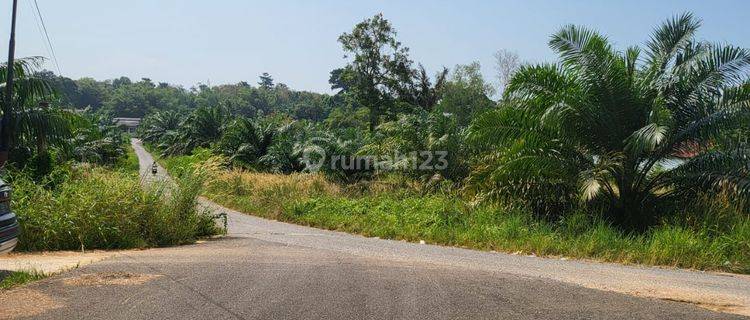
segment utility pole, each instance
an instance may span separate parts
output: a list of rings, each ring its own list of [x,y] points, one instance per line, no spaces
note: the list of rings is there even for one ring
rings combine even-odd
[[[6,82],[5,103],[2,107],[3,114],[0,123],[0,168],[3,168],[8,160],[9,156],[10,142],[10,136],[11,134],[9,126],[10,122],[10,115],[12,111],[14,79],[14,64],[15,42],[15,34],[17,10],[17,0],[13,0],[12,9],[11,28],[8,57]]]

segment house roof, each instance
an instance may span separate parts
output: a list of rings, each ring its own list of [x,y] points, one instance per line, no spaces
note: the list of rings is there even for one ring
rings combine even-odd
[[[113,118],[113,119],[117,125],[130,127],[134,127],[138,126],[141,120],[141,118],[129,118],[122,117],[118,118]]]

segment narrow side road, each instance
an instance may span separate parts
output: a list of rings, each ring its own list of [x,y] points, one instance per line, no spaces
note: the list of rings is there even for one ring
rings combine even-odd
[[[733,312],[745,311],[750,293],[750,279],[740,276],[536,258],[368,238],[266,220],[231,211],[203,199],[202,204],[229,215],[229,236],[193,245],[129,252],[0,295],[0,318],[73,319],[391,319],[742,319],[741,315],[711,311],[692,304],[635,296],[631,294],[682,300],[702,298],[707,307]],[[154,161],[138,142],[133,142],[144,170]]]

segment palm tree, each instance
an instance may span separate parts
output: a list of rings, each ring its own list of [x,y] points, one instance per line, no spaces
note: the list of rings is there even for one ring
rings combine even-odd
[[[251,166],[257,162],[259,158],[266,154],[268,149],[271,145],[275,132],[271,124],[264,125],[256,121],[244,117],[240,117],[229,124],[226,129],[217,146],[218,151],[229,158],[233,162],[246,166]]]
[[[319,171],[332,180],[347,183],[356,182],[367,178],[371,178],[374,171],[374,167],[369,159],[357,156],[362,149],[364,141],[361,137],[362,132],[354,127],[338,131],[335,135],[328,130],[323,130],[316,132],[297,144],[296,148],[303,159],[299,160],[306,165],[304,170],[314,172]],[[370,166],[365,163],[370,161]],[[309,163],[314,166],[308,167]]]
[[[11,139],[14,143],[14,148],[34,146],[37,154],[45,154],[47,151],[47,147],[51,145],[63,147],[68,141],[67,139],[73,135],[73,129],[72,122],[75,115],[70,112],[56,108],[51,108],[42,102],[38,107],[28,107],[16,110],[11,118],[10,125],[13,130],[11,134]]]
[[[458,125],[458,120],[455,116],[444,114],[440,112],[428,112],[420,110],[411,114],[400,114],[396,121],[391,121],[380,124],[373,139],[359,149],[357,153],[364,155],[385,155],[392,156],[401,155],[405,156],[392,163],[389,159],[379,165],[390,165],[416,177],[429,178],[437,174],[453,181],[459,181],[465,178],[468,169],[463,160],[464,151],[465,128]]]
[[[415,73],[415,77],[411,96],[410,101],[424,110],[430,112],[435,107],[442,97],[443,89],[447,81],[449,70],[445,67],[436,75],[434,84],[433,85],[428,74],[423,65],[420,64]]]
[[[480,194],[501,197],[521,197],[543,210],[556,209],[563,210],[579,199],[588,204],[602,204],[610,216],[622,226],[640,228],[652,222],[664,205],[684,201],[697,192],[727,192],[745,198],[750,194],[750,149],[746,143],[730,137],[747,133],[750,116],[750,51],[729,45],[695,41],[695,35],[701,22],[688,13],[674,18],[657,27],[643,50],[633,46],[622,52],[615,50],[605,37],[589,29],[568,25],[552,36],[549,46],[560,55],[560,64],[524,66],[512,78],[505,94],[506,105],[482,116],[472,124],[470,135],[475,147],[486,152],[469,180]]]
[[[46,146],[51,143],[56,144],[64,143],[71,134],[70,119],[70,113],[55,108],[51,108],[43,101],[52,97],[54,93],[50,83],[34,75],[34,71],[38,69],[43,61],[42,57],[30,57],[16,60],[13,67],[14,75],[12,101],[8,101],[5,95],[0,95],[0,103],[3,107],[2,109],[3,123],[7,126],[1,129],[4,141],[0,143],[5,150],[1,150],[0,152],[7,152],[35,145],[37,154],[46,153]],[[7,64],[0,64],[0,90],[4,91],[7,81]]]
[[[274,129],[270,143],[265,149],[265,153],[257,161],[266,169],[273,172],[289,174],[287,173],[303,171],[305,167],[302,160],[303,156],[303,148],[300,146],[310,139],[309,135],[316,135],[314,126],[310,125],[302,128],[302,122],[291,122],[279,125]]]
[[[162,112],[157,112],[145,118],[139,127],[139,135],[143,141],[154,143],[159,143],[164,135],[169,131],[173,131],[178,129],[182,120],[180,114],[175,111],[160,111]]]
[[[193,111],[184,124],[190,133],[191,134],[191,138],[196,140],[197,145],[206,147],[211,143],[218,140],[222,136],[222,131],[228,115],[225,108],[221,106],[216,107],[200,107]]]
[[[179,122],[179,127],[175,129],[171,129],[177,119],[177,115],[164,113],[159,121],[154,117],[149,117],[148,127],[142,131],[142,134],[152,133],[154,138],[158,138],[159,146],[165,154],[169,155],[186,154],[198,147],[208,147],[213,143],[218,141],[222,135],[228,116],[226,108],[220,106],[216,107],[200,107],[196,109],[191,113],[184,120]]]
[[[105,165],[113,165],[125,152],[123,145],[125,143],[122,130],[110,119],[95,116],[88,114],[77,114],[69,119],[73,130],[72,137],[66,145],[68,153],[76,160],[82,162],[95,163]]]

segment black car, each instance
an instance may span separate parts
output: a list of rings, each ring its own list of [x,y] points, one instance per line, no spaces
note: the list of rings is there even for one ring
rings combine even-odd
[[[13,250],[17,243],[17,239],[20,231],[18,222],[15,215],[10,209],[11,191],[11,187],[5,183],[1,178],[0,180],[0,254],[4,254]]]

